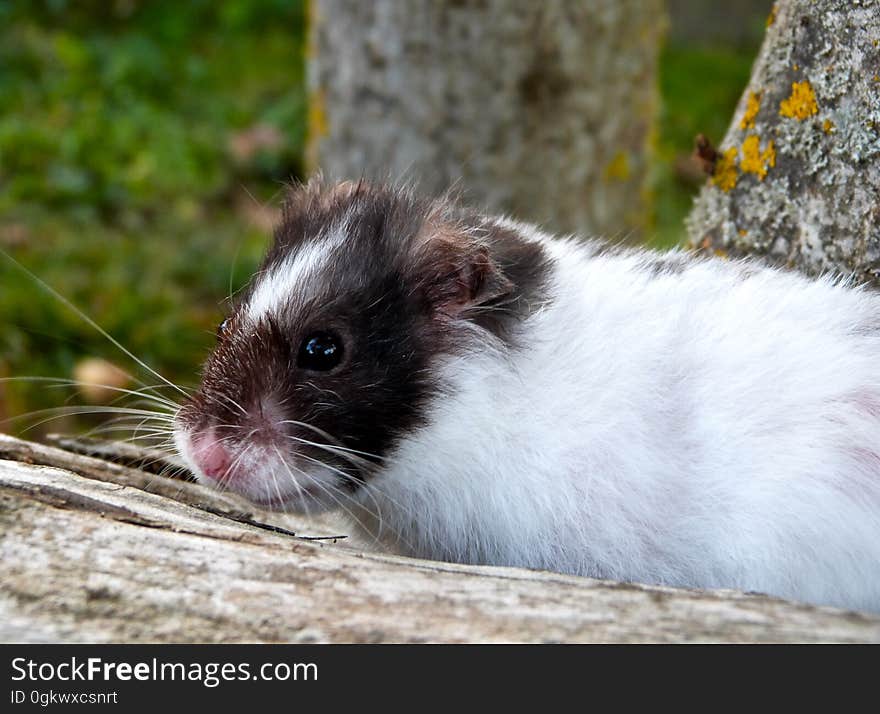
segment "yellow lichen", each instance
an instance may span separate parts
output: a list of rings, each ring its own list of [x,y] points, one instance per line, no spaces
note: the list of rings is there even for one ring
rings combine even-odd
[[[630,168],[628,155],[623,151],[618,151],[612,160],[606,165],[604,173],[606,180],[617,180],[624,181],[630,177]]]
[[[776,3],[772,7],[770,12],[766,20],[766,26],[768,28],[774,24],[776,18],[776,14],[777,10]]]
[[[318,148],[321,140],[329,134],[329,124],[326,109],[325,93],[321,90],[317,90],[309,94],[307,113],[307,133],[305,151],[305,162],[309,172],[318,169]]]
[[[307,113],[308,131],[310,138],[319,138],[325,136],[328,132],[329,128],[326,113],[324,91],[318,90],[311,94]]]
[[[834,122],[829,119],[825,119],[822,126],[823,130],[825,134],[830,134],[834,131],[835,127]]]
[[[761,159],[764,163],[767,169],[775,167],[776,161],[775,143],[771,139],[761,154]]]
[[[322,19],[317,7],[317,3],[310,0],[306,0],[305,7],[305,15],[307,28],[306,35],[308,38],[305,49],[305,57],[310,62],[317,54],[316,39],[318,34],[316,30]]]
[[[750,135],[744,141],[742,147],[742,159],[740,163],[740,168],[743,173],[753,173],[762,181],[766,176],[769,169],[775,166],[775,160],[776,156],[774,143],[771,139],[763,151],[760,150],[760,138],[756,135]]]
[[[738,151],[737,147],[731,147],[724,152],[717,160],[712,180],[712,182],[724,192],[728,192],[736,186],[738,176],[736,166]]]
[[[740,123],[740,129],[744,130],[755,127],[755,120],[760,108],[762,93],[758,92],[751,92],[747,100],[746,109]]]
[[[798,120],[803,120],[818,113],[818,107],[814,91],[809,82],[805,80],[802,82],[796,82],[792,84],[792,94],[780,103],[780,115],[784,117],[794,118]]]

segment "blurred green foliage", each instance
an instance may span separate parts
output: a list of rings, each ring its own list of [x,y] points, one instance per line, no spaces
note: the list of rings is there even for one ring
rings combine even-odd
[[[660,61],[660,83],[661,105],[653,180],[654,187],[655,234],[648,238],[657,247],[671,247],[684,239],[683,223],[701,181],[682,170],[693,149],[695,137],[702,132],[717,146],[725,134],[734,109],[748,80],[752,64],[758,49],[759,34],[754,45],[725,46],[717,43],[709,45],[669,44],[662,51]]]
[[[75,304],[142,359],[175,380],[192,384],[223,307],[217,302],[251,275],[267,238],[240,209],[245,188],[254,195],[252,207],[277,195],[281,182],[299,175],[305,118],[303,81],[304,3],[288,0],[76,0],[0,0],[0,246]],[[34,280],[0,258],[0,375],[71,376],[74,364],[85,355],[100,355],[132,370],[133,364],[71,311],[41,291]],[[0,383],[0,417],[64,402],[57,388],[17,383]]]
[[[254,223],[253,211],[278,196],[283,181],[300,176],[305,124],[303,0],[0,0],[0,246],[75,304],[134,353],[176,382],[192,385],[223,311],[221,299],[243,284],[262,254],[268,231]],[[659,246],[676,243],[696,185],[676,173],[676,162],[690,152],[695,133],[702,132],[719,141],[746,80],[756,48],[665,48],[661,76],[663,102],[656,169],[656,234],[650,239]],[[86,356],[103,356],[132,371],[137,368],[77,315],[40,290],[35,280],[0,258],[0,375],[71,376],[76,363]],[[19,430],[20,423],[2,423],[6,416],[80,400],[71,391],[21,382],[0,383],[0,430]]]
[[[273,177],[297,167],[303,135],[302,52],[303,22],[300,3],[278,0],[193,0],[183,3],[164,0],[113,2],[20,2],[0,0],[0,172],[0,212],[25,210],[29,205],[70,211],[85,218],[107,218],[121,211],[159,212],[183,195],[194,201],[217,199],[230,187],[228,133],[260,122],[284,129],[287,139],[283,150],[264,154],[249,169]]]

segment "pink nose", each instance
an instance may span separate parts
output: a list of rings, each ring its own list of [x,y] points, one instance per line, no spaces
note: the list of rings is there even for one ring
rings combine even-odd
[[[215,481],[228,480],[233,477],[232,468],[232,459],[230,453],[214,435],[210,432],[195,444],[194,454],[197,464],[207,477]]]

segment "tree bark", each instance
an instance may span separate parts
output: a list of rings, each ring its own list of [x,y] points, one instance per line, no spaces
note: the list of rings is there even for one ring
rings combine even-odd
[[[618,237],[640,232],[649,216],[648,165],[651,132],[657,101],[656,77],[658,48],[665,25],[662,0],[560,0],[410,1],[313,0],[311,16],[309,165],[334,178],[382,177],[415,179],[428,192],[441,193],[455,184],[473,204],[543,224],[551,230]]]
[[[832,271],[854,274],[880,285],[880,3],[875,0],[781,0],[768,20],[768,30],[750,79],[721,148],[713,176],[701,191],[687,224],[692,247],[735,256],[748,254],[762,256],[771,263],[792,266],[810,274]]]
[[[624,642],[718,641],[739,642],[880,642],[880,618],[731,592],[703,592],[607,582],[520,569],[465,566],[403,558],[368,551],[339,538],[338,525],[308,523],[285,515],[251,512],[248,505],[190,482],[175,480],[0,435],[0,642]]]

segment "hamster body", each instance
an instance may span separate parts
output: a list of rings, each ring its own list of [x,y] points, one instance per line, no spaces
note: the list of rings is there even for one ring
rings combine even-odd
[[[880,611],[880,295],[829,277],[814,280],[759,265],[610,247],[598,242],[550,237],[525,224],[481,215],[388,187],[363,184],[314,184],[294,190],[266,261],[225,323],[197,394],[177,414],[177,445],[199,478],[236,491],[264,506],[307,512],[339,507],[370,537],[403,554],[457,562],[521,566],[619,580],[702,588],[732,588],[857,609]]]

